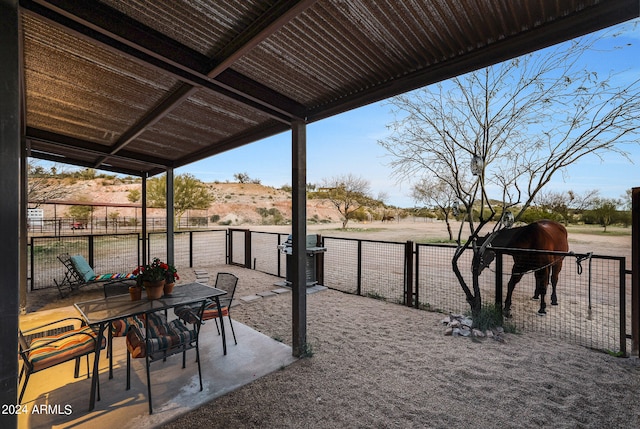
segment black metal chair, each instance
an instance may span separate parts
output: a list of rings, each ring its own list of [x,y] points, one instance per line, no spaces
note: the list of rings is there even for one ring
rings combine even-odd
[[[199,356],[199,333],[205,301],[202,301],[194,312],[190,316],[195,322],[190,330],[179,318],[168,322],[165,315],[161,313],[150,313],[145,316],[144,330],[137,325],[130,326],[127,333],[127,372],[126,389],[130,390],[130,375],[131,357],[138,358],[145,358],[147,378],[149,409],[149,413],[153,414],[152,402],[150,368],[151,363],[160,360],[164,360],[171,355],[182,353],[182,368],[186,368],[186,351],[195,348],[200,382],[200,390],[203,391],[201,368]]]
[[[230,310],[234,297],[238,281],[238,277],[233,274],[225,272],[221,272],[217,274],[215,287],[228,292],[224,295],[219,297],[222,312],[219,314],[215,300],[207,300],[202,317],[203,322],[209,320],[215,320],[217,331],[220,336],[220,329],[216,320],[220,319],[220,323],[223,323],[223,317],[227,316],[231,328],[235,344],[237,345],[237,341],[230,314]],[[189,318],[194,312],[193,306],[182,306],[174,308],[174,314],[187,323],[193,324],[195,322]]]
[[[24,374],[26,376],[18,399],[19,404],[22,400],[31,374],[32,374],[68,361],[75,360],[74,378],[79,378],[79,366],[81,357],[86,355],[87,363],[87,379],[90,374],[88,356],[96,351],[97,331],[91,327],[86,325],[82,319],[74,318],[67,318],[48,323],[28,330],[18,330],[19,353],[23,362],[19,377],[20,383]],[[60,327],[59,324],[77,320],[81,321],[79,328],[72,325]],[[104,348],[104,339],[100,347]],[[59,328],[50,329],[54,326]]]

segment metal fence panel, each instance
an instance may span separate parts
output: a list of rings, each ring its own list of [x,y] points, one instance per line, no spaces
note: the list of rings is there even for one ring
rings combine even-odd
[[[152,232],[147,234],[147,249],[148,247],[147,260],[149,262],[153,260],[153,258],[158,258],[162,260],[166,260],[167,251],[166,244],[166,232]]]
[[[361,241],[361,271],[362,275],[361,282],[361,294],[365,296],[381,299],[400,304],[404,304],[404,275],[405,277],[404,265],[405,243],[372,241]]]
[[[542,317],[538,316],[539,300],[532,300],[535,289],[535,276],[533,272],[526,273],[514,289],[512,299],[512,316],[510,320],[517,328],[527,332],[541,332],[576,344],[595,349],[619,352],[626,348],[625,325],[628,326],[627,315],[622,315],[621,310],[625,305],[624,257],[608,257],[596,255],[583,255],[567,253],[559,276],[557,290],[558,306],[551,306],[552,287],[549,285],[546,296],[546,315]],[[513,265],[513,258],[505,254],[504,259],[503,281],[504,287],[503,298],[506,298],[507,288]]]
[[[108,273],[129,273],[133,271],[138,264],[138,258],[139,234],[118,234],[114,235],[94,236],[94,270],[97,274]]]
[[[345,292],[352,293],[357,293],[359,281],[358,278],[358,256],[359,240],[327,237],[323,237],[323,246],[327,248],[324,258],[324,266],[325,270],[324,277],[324,285],[331,288]]]
[[[417,244],[416,272],[417,280],[417,287],[419,307],[435,311],[461,313],[468,309],[465,296],[452,269],[452,260],[456,247]]]
[[[245,249],[245,238],[247,233],[249,233],[248,230],[229,229],[229,236],[230,248],[231,250],[229,256],[229,263],[232,264],[245,265],[245,259],[246,253],[248,249]]]
[[[192,246],[193,250],[192,261],[194,267],[222,264],[226,264],[227,240],[227,230],[209,230],[207,231],[196,231],[192,232],[193,241]]]
[[[452,261],[456,250],[456,246],[432,244],[416,244],[416,287],[418,296],[419,308],[447,313],[463,314],[469,311],[469,305],[460,283],[453,270]],[[495,300],[495,276],[492,270],[486,269],[479,277],[479,285],[483,304],[493,304]],[[473,291],[472,266],[472,251],[468,249],[458,260],[458,267],[469,289]]]
[[[67,269],[56,257],[64,252],[73,255],[82,255],[94,266],[94,270],[97,274],[112,273],[130,273],[138,264],[138,250],[139,234],[118,234],[116,235],[81,235],[54,237],[32,237],[29,249],[32,260],[28,273],[31,280],[31,289],[33,290],[55,287],[53,279],[62,280]],[[93,242],[93,261],[90,257],[90,246]]]
[[[276,247],[287,239],[288,234],[265,232],[251,231],[251,239],[252,255],[253,259],[252,264],[253,269],[280,277],[284,277],[286,273],[286,256]]]

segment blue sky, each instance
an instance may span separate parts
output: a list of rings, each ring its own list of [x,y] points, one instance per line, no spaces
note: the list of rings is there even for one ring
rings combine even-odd
[[[391,160],[377,141],[388,135],[387,125],[393,121],[389,106],[384,102],[379,102],[311,124],[307,128],[307,182],[319,184],[324,178],[351,173],[369,180],[374,197],[383,192],[387,197],[385,202],[402,207],[413,207],[415,203],[410,196],[411,182],[396,183],[388,164]],[[226,152],[177,170],[176,174],[188,172],[205,182],[222,181],[232,181],[235,173],[247,173],[251,178],[260,179],[262,184],[277,187],[291,183],[291,133],[283,133],[267,139]],[[608,155],[602,160],[596,156],[587,156],[562,174],[558,174],[545,189],[557,191],[573,190],[579,193],[598,188],[602,197],[619,198],[631,187],[640,186],[640,147],[629,148],[634,164],[618,155]],[[618,46],[625,45],[624,49],[592,54],[584,59],[590,67],[597,67],[600,73],[625,72],[620,78],[631,81],[640,78],[640,29],[627,23],[624,35],[610,42]]]

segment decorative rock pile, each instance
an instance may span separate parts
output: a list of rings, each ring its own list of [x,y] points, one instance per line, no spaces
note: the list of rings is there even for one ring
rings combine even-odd
[[[498,327],[484,331],[472,327],[473,323],[472,318],[456,314],[451,314],[442,320],[443,325],[446,325],[445,336],[481,338],[489,338],[497,341],[504,342],[504,330],[502,327]]]

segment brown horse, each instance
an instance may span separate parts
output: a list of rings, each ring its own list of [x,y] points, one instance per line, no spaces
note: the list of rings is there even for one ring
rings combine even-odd
[[[541,220],[525,226],[501,230],[494,234],[483,237],[478,240],[479,245],[486,249],[481,254],[480,266],[481,270],[488,266],[496,254],[490,247],[501,247],[515,249],[531,249],[545,251],[568,252],[568,237],[566,229],[562,224],[549,220]],[[550,277],[552,286],[551,305],[557,305],[556,287],[564,256],[542,253],[535,253],[531,254],[516,252],[511,253],[505,252],[512,255],[514,262],[510,279],[508,283],[508,290],[503,313],[507,317],[511,316],[510,310],[513,290],[526,272],[534,271],[536,280],[536,287],[533,299],[540,299],[539,315],[546,315],[546,308],[545,297]],[[483,245],[489,240],[488,246]]]

